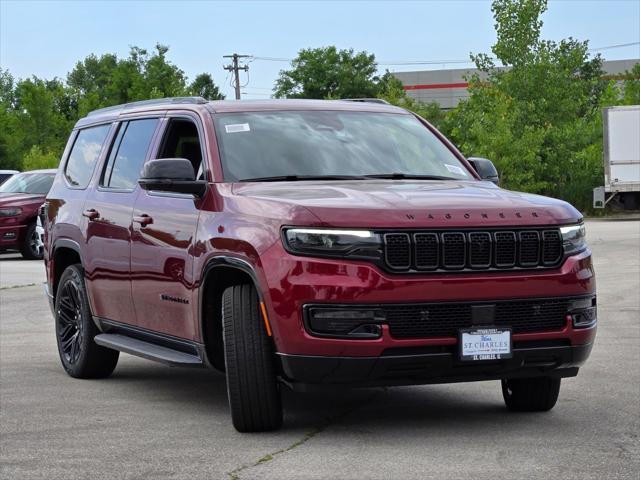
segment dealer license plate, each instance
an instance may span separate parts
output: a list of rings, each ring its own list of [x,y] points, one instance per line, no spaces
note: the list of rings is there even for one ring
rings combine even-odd
[[[507,329],[484,328],[462,329],[459,336],[460,350],[460,360],[467,361],[500,360],[512,357],[512,352],[511,331]]]

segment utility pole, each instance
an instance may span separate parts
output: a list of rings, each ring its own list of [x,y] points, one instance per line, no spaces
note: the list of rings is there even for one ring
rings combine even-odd
[[[251,56],[249,55],[240,55],[235,53],[231,55],[226,55],[222,58],[232,58],[232,64],[222,67],[226,70],[234,72],[235,84],[235,96],[236,100],[240,100],[240,89],[239,74],[239,70],[248,71],[248,65],[239,65],[239,58],[246,58]]]

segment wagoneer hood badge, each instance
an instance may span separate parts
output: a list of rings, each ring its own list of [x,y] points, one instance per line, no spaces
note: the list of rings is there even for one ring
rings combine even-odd
[[[381,181],[291,182],[241,184],[234,185],[233,194],[249,197],[261,202],[272,200],[279,203],[284,202],[307,209],[323,223],[336,226],[397,227],[442,227],[476,225],[543,225],[569,223],[579,221],[582,215],[566,202],[536,195],[509,191],[497,187],[490,182],[385,180]]]

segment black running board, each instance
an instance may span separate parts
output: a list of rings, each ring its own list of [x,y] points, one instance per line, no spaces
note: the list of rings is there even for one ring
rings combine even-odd
[[[201,357],[148,342],[116,333],[102,333],[94,337],[95,342],[99,345],[144,358],[150,360],[159,362],[170,366],[193,367],[205,367],[205,362]]]

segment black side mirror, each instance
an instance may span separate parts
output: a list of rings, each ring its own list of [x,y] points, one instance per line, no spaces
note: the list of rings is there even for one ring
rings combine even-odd
[[[490,181],[499,186],[499,176],[497,171],[492,161],[485,158],[477,157],[469,157],[467,160],[469,161],[481,178],[483,180]]]
[[[138,182],[142,189],[147,190],[191,194],[202,197],[206,191],[207,182],[203,180],[199,181],[195,179],[195,175],[193,167],[190,161],[186,159],[176,158],[169,158],[165,159],[157,159],[151,160],[144,165],[141,177]]]

